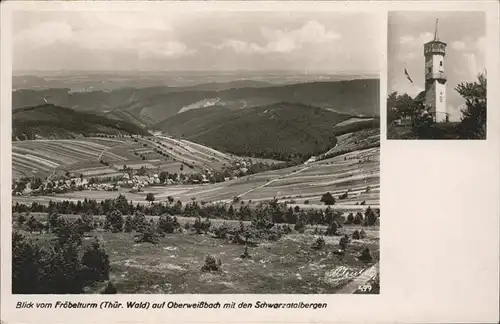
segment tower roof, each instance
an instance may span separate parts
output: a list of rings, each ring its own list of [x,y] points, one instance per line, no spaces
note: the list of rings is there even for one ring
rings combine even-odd
[[[438,26],[438,17],[436,20],[435,26],[434,41],[439,41]]]

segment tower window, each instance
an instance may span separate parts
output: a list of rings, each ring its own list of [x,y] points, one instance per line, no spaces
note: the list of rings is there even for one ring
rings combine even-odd
[[[442,67],[443,66],[443,62],[441,60],[440,62],[440,66]]]

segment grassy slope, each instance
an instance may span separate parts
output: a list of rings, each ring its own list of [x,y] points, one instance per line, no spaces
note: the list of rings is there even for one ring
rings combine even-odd
[[[207,145],[216,149],[246,156],[265,156],[269,157],[292,154],[309,155],[323,152],[335,145],[335,137],[332,131],[334,125],[350,117],[320,108],[290,103],[278,103],[273,105],[250,108],[234,111],[219,107],[219,108],[192,110],[176,115],[157,125],[163,131],[176,136],[183,136],[190,140]]]
[[[257,247],[249,247],[248,251],[252,258],[243,260],[239,257],[244,250],[242,245],[230,244],[220,239],[216,239],[208,235],[196,235],[185,233],[169,234],[155,245],[148,243],[134,244],[133,233],[91,232],[101,239],[110,258],[111,266],[110,278],[116,285],[118,292],[134,294],[141,293],[255,293],[268,294],[291,293],[319,294],[334,293],[346,283],[347,279],[342,279],[334,274],[335,269],[342,266],[358,272],[371,266],[356,259],[353,254],[360,253],[364,246],[368,246],[373,254],[375,263],[379,258],[379,231],[377,227],[363,228],[367,233],[367,239],[353,241],[349,246],[347,254],[342,258],[330,253],[336,250],[341,236],[325,237],[326,245],[324,250],[314,250],[310,248],[318,236],[313,234],[313,228],[309,227],[304,234],[293,233],[273,242],[262,241]],[[208,253],[222,261],[222,271],[218,273],[205,273],[200,270]],[[346,226],[339,231],[351,236],[354,230],[360,230],[362,226]],[[48,234],[36,235],[41,241],[49,239]],[[317,226],[323,230],[324,226]]]
[[[135,125],[122,121],[113,120],[99,115],[83,113],[66,108],[49,104],[37,106],[17,109],[13,111],[13,137],[19,137],[25,134],[30,134],[35,133],[40,136],[47,138],[71,138],[83,134],[87,135],[99,133],[115,134],[122,133],[148,135],[145,130]]]

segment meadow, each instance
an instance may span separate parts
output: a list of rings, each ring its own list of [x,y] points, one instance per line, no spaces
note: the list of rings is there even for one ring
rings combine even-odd
[[[220,183],[212,184],[157,186],[146,187],[142,193],[132,193],[123,188],[113,192],[88,190],[71,192],[56,195],[27,197],[19,196],[13,196],[13,202],[31,202],[48,203],[48,201],[95,199],[99,201],[106,199],[115,198],[119,194],[125,195],[127,199],[140,204],[149,204],[145,199],[147,193],[153,193],[156,201],[166,201],[169,196],[184,203],[190,202],[193,198],[201,202],[230,202],[236,197],[247,203],[253,203],[270,200],[276,198],[280,201],[287,201],[291,204],[309,204],[311,208],[324,207],[320,200],[322,195],[327,192],[331,192],[336,198],[349,190],[349,194],[346,199],[340,200],[331,208],[363,209],[362,202],[373,207],[378,207],[379,201],[380,170],[379,165],[379,148],[373,148],[342,155],[305,165],[301,165],[289,168],[264,172]]]
[[[342,291],[342,293],[354,293],[358,287],[374,277],[370,276],[357,283],[354,289],[346,286],[367,270],[379,264],[379,226],[344,225],[335,236],[318,235],[315,231],[326,229],[323,225],[311,226],[307,225],[303,233],[293,232],[276,241],[261,240],[248,246],[249,259],[240,257],[245,250],[244,245],[231,243],[224,239],[217,238],[211,233],[202,234],[186,231],[172,233],[160,238],[156,244],[146,243],[137,243],[134,238],[135,233],[111,233],[99,229],[87,233],[83,243],[97,237],[108,254],[110,262],[110,279],[119,293],[132,294],[235,293],[274,293],[330,294]],[[332,253],[338,249],[340,239],[345,235],[351,237],[355,230],[363,230],[366,234],[364,238],[351,240],[343,255]],[[214,272],[201,271],[207,255],[211,255],[222,261],[220,271]],[[55,237],[52,233],[36,234],[29,235],[37,240],[38,244],[47,244]],[[373,259],[368,262],[356,258],[367,246],[370,250]],[[224,221],[231,226],[237,226],[238,221],[211,219],[212,226],[220,226]],[[324,247],[318,250],[313,248],[314,242],[321,236],[325,241]],[[182,228],[187,223],[193,223],[194,218],[186,217],[177,217]],[[40,220],[46,219],[46,215],[33,213]],[[75,220],[78,216],[67,215],[69,219]],[[147,215],[147,219],[158,219]],[[246,227],[251,222],[244,222]]]
[[[24,176],[46,177],[52,175],[63,175],[68,172],[87,177],[94,177],[115,176],[125,165],[130,168],[137,169],[143,166],[160,172],[179,173],[182,165],[191,165],[192,168],[183,168],[182,173],[202,172],[206,169],[213,170],[219,170],[222,166],[231,164],[239,159],[231,155],[225,154],[204,146],[187,141],[164,137],[138,138],[123,137],[111,138],[87,137],[78,139],[66,140],[36,140],[16,141],[12,142],[12,166],[14,179]],[[101,161],[106,161],[110,165],[104,169]]]

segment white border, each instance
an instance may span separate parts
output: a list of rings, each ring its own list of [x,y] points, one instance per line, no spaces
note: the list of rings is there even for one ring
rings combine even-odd
[[[2,284],[1,320],[7,323],[28,323],[49,322],[53,323],[168,322],[180,323],[185,322],[213,323],[228,322],[264,323],[273,322],[290,323],[421,322],[498,322],[499,196],[499,149],[500,127],[499,93],[499,21],[497,1],[389,2],[339,2],[270,2],[235,2],[231,1],[211,2],[134,2],[130,1],[96,2],[44,2],[8,1],[1,3],[1,140],[1,243]],[[10,189],[11,177],[10,144],[11,120],[11,36],[10,19],[12,10],[167,10],[181,13],[186,10],[209,11],[272,11],[276,10],[299,11],[372,11],[382,15],[381,27],[387,37],[386,11],[391,10],[487,10],[487,33],[489,46],[487,50],[488,92],[488,132],[486,141],[385,141],[385,101],[387,86],[385,57],[380,81],[381,89],[382,150],[381,167],[381,202],[383,213],[381,232],[381,295],[123,295],[105,296],[12,296],[10,292],[11,254]],[[293,301],[328,302],[329,308],[321,310],[168,310],[102,310],[91,312],[84,310],[14,310],[16,301],[43,300],[100,301],[104,300],[133,301],[250,301],[263,300],[281,302]]]

